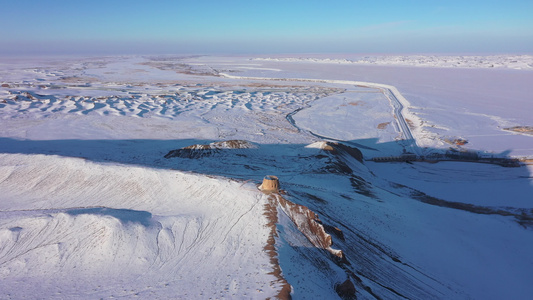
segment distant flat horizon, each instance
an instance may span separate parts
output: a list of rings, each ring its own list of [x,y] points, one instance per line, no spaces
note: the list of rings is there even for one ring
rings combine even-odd
[[[204,54],[241,54],[245,55],[318,53],[429,54],[522,54],[533,53],[533,21],[529,14],[533,9],[533,1],[465,1],[452,0],[444,2],[414,0],[401,2],[393,1],[366,2],[341,0],[328,3],[312,0],[279,1],[275,0],[265,3],[237,0],[224,2],[209,0],[183,3],[179,1],[161,1],[153,2],[117,0],[112,2],[99,0],[89,2],[20,0],[3,2],[0,14],[0,26],[4,29],[0,43],[0,55],[150,55],[195,53]]]
[[[478,53],[474,52],[470,53],[396,53],[303,53],[148,53],[128,54],[112,53],[108,54],[102,53],[65,53],[0,53],[0,62],[13,62],[20,59],[23,62],[29,60],[42,61],[58,59],[81,59],[95,57],[93,58],[116,57],[169,57],[184,58],[196,56],[201,57],[205,56],[210,57],[238,57],[282,59],[312,59],[325,60],[329,59],[336,60],[357,60],[365,58],[396,57],[487,57],[529,57],[533,56],[533,50],[532,52],[514,53],[505,52],[499,53]]]

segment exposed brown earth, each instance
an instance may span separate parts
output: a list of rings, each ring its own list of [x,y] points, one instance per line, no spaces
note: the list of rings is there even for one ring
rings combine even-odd
[[[214,155],[222,150],[227,149],[245,149],[256,148],[256,146],[248,141],[240,140],[229,140],[227,141],[221,141],[208,144],[198,144],[192,145],[179,149],[169,151],[164,157],[168,159],[169,158],[177,157],[186,158],[197,158]]]
[[[359,149],[342,144],[341,143],[327,142],[325,146],[321,150],[331,151],[331,153],[339,155],[345,154],[350,156],[362,163],[363,161],[363,157],[362,153]]]
[[[363,157],[362,153],[359,149],[335,142],[324,142],[321,146],[321,150],[327,151],[331,153],[332,154],[337,155],[346,154],[356,159],[361,162],[363,161]]]
[[[411,120],[406,118],[405,120],[410,129],[414,129],[415,127],[414,122]]]
[[[278,236],[276,228],[276,224],[278,223],[278,214],[277,210],[278,202],[275,195],[271,194],[268,198],[268,200],[265,206],[265,210],[264,214],[267,218],[268,222],[267,225],[270,229],[270,234],[268,239],[267,244],[264,248],[265,252],[269,255],[273,270],[270,274],[274,275],[277,279],[277,283],[281,284],[281,288],[276,298],[284,300],[288,299],[292,299],[291,295],[290,295],[292,288],[283,276],[282,271],[279,264],[278,254],[275,247],[275,240]]]
[[[312,211],[308,208],[302,205],[296,204],[286,199],[278,193],[266,192],[269,195],[264,214],[267,217],[271,231],[267,244],[264,249],[269,255],[274,269],[272,274],[278,278],[277,282],[282,284],[282,288],[277,296],[280,299],[291,299],[291,286],[282,275],[277,252],[275,246],[275,239],[278,235],[276,228],[276,224],[278,221],[278,214],[280,210],[288,216],[302,234],[317,248],[323,249],[332,254],[338,264],[348,263],[342,251],[331,248],[333,244],[332,237],[328,232],[332,233],[338,238],[344,241],[344,234],[340,229],[322,223],[317,214]],[[354,284],[349,279],[335,285],[335,290],[342,299],[355,299],[356,291]]]
[[[533,126],[513,126],[515,127],[505,128],[503,129],[509,131],[510,131],[522,134],[533,135]]]
[[[343,261],[345,259],[342,251],[331,248],[333,244],[331,235],[327,233],[322,221],[319,219],[318,215],[305,206],[299,205],[287,200],[279,195],[274,194],[280,206],[287,215],[293,221],[296,226],[307,238],[315,247],[326,250]]]
[[[533,165],[533,159],[523,158],[524,159],[520,159],[520,161],[528,165]]]
[[[468,140],[461,138],[445,138],[444,141],[448,143],[453,145],[462,146],[468,143]]]
[[[350,102],[346,104],[340,105],[343,106],[349,105],[354,106],[362,106],[366,104],[362,101],[357,101],[355,102]]]
[[[387,126],[391,123],[389,122],[386,122],[378,124],[377,128],[383,130],[387,128]]]

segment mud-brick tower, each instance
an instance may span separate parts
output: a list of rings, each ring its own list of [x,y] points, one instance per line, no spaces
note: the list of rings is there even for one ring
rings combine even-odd
[[[265,176],[261,185],[259,188],[263,191],[270,192],[278,192],[279,190],[279,178],[273,175],[268,175],[266,176]]]

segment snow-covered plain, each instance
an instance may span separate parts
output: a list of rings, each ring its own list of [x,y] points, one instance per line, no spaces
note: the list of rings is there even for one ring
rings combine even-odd
[[[423,155],[445,152],[449,147],[503,157],[533,158],[533,136],[503,130],[508,127],[533,125],[531,91],[532,72],[527,68],[516,70],[516,59],[528,60],[528,56],[470,58],[468,68],[440,68],[443,57],[419,57],[417,61],[439,61],[432,68],[354,64],[326,64],[318,60],[260,59],[245,57],[109,57],[0,61],[0,298],[107,298],[118,297],[203,299],[232,298],[263,299],[281,297],[285,281],[290,285],[293,299],[339,298],[338,286],[349,279],[358,298],[467,299],[518,299],[533,294],[533,260],[530,253],[533,248],[533,167],[525,165],[514,168],[465,162],[376,163],[359,159],[353,152],[330,151],[322,141],[329,140],[359,149],[364,159],[400,154],[407,150]],[[277,205],[275,233],[268,215],[273,199],[256,188],[267,173],[279,176],[285,199],[313,210],[331,233],[334,248],[344,251],[344,260],[339,260],[323,249],[317,248],[290,218],[286,208]],[[171,150],[229,140],[247,140],[254,146],[241,149],[222,148],[179,157],[163,158]],[[461,146],[446,143],[453,138],[465,138],[469,143]],[[487,61],[500,62],[501,68],[483,69]],[[274,237],[276,254],[267,250]]]
[[[384,65],[407,66],[429,67],[450,68],[500,68],[523,69],[528,70],[533,69],[533,55],[492,55],[488,56],[470,55],[376,55],[370,56],[365,56],[352,59],[305,57],[278,57],[256,58],[252,60],[261,61],[301,62],[348,64],[367,64]]]

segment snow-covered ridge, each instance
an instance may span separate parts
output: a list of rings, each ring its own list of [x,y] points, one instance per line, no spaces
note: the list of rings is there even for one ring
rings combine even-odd
[[[238,149],[249,149],[258,148],[258,146],[250,142],[243,140],[229,140],[225,141],[215,142],[208,144],[196,144],[179,149],[171,150],[167,155],[166,153],[165,158],[179,157],[186,158],[198,158],[215,154],[221,150]]]
[[[357,59],[305,58],[300,57],[274,58],[255,58],[251,60],[264,61],[293,62],[306,62],[336,64],[362,64],[404,66],[431,67],[458,68],[505,68],[527,70],[533,70],[533,55],[501,55],[481,56],[459,55],[451,56],[429,55],[399,55],[397,56],[367,56]]]
[[[0,68],[0,298],[50,298],[243,299],[287,298],[316,299],[356,298],[361,299],[488,299],[522,299],[532,294],[531,273],[533,242],[531,208],[532,169],[458,162],[421,163],[377,163],[368,159],[419,149],[437,152],[440,138],[480,151],[474,135],[485,135],[481,127],[498,126],[488,138],[489,149],[498,144],[510,147],[502,138],[513,137],[525,153],[531,153],[529,114],[518,123],[502,119],[514,117],[480,109],[488,104],[504,102],[502,113],[515,104],[528,113],[530,71],[402,68],[306,63],[249,62],[248,58],[205,58],[189,59],[200,70],[211,70],[220,77],[184,74],[188,60],[147,66],[141,59],[109,59],[95,65],[60,64],[43,69],[28,65],[28,70]],[[257,185],[266,173],[277,176],[285,203],[279,203],[257,190]],[[162,158],[173,149],[204,154],[196,159],[191,155]],[[472,73],[496,78],[478,84],[462,75]],[[484,114],[502,121],[458,122]],[[475,100],[492,94],[502,95],[485,102]],[[434,79],[421,80],[429,73]],[[462,99],[473,104],[461,106]]]
[[[73,294],[77,298],[102,298],[107,296],[173,299],[213,297],[230,298],[245,294],[252,299],[272,298],[278,291],[277,278],[269,274],[273,269],[269,257],[263,250],[270,233],[263,215],[266,198],[253,184],[181,172],[112,164],[99,164],[81,159],[44,155],[2,154],[0,158],[0,187],[3,195],[0,207],[0,289],[4,298],[8,293],[14,298],[34,298],[32,285],[40,286],[39,293],[43,298],[64,298],[58,293]]]

